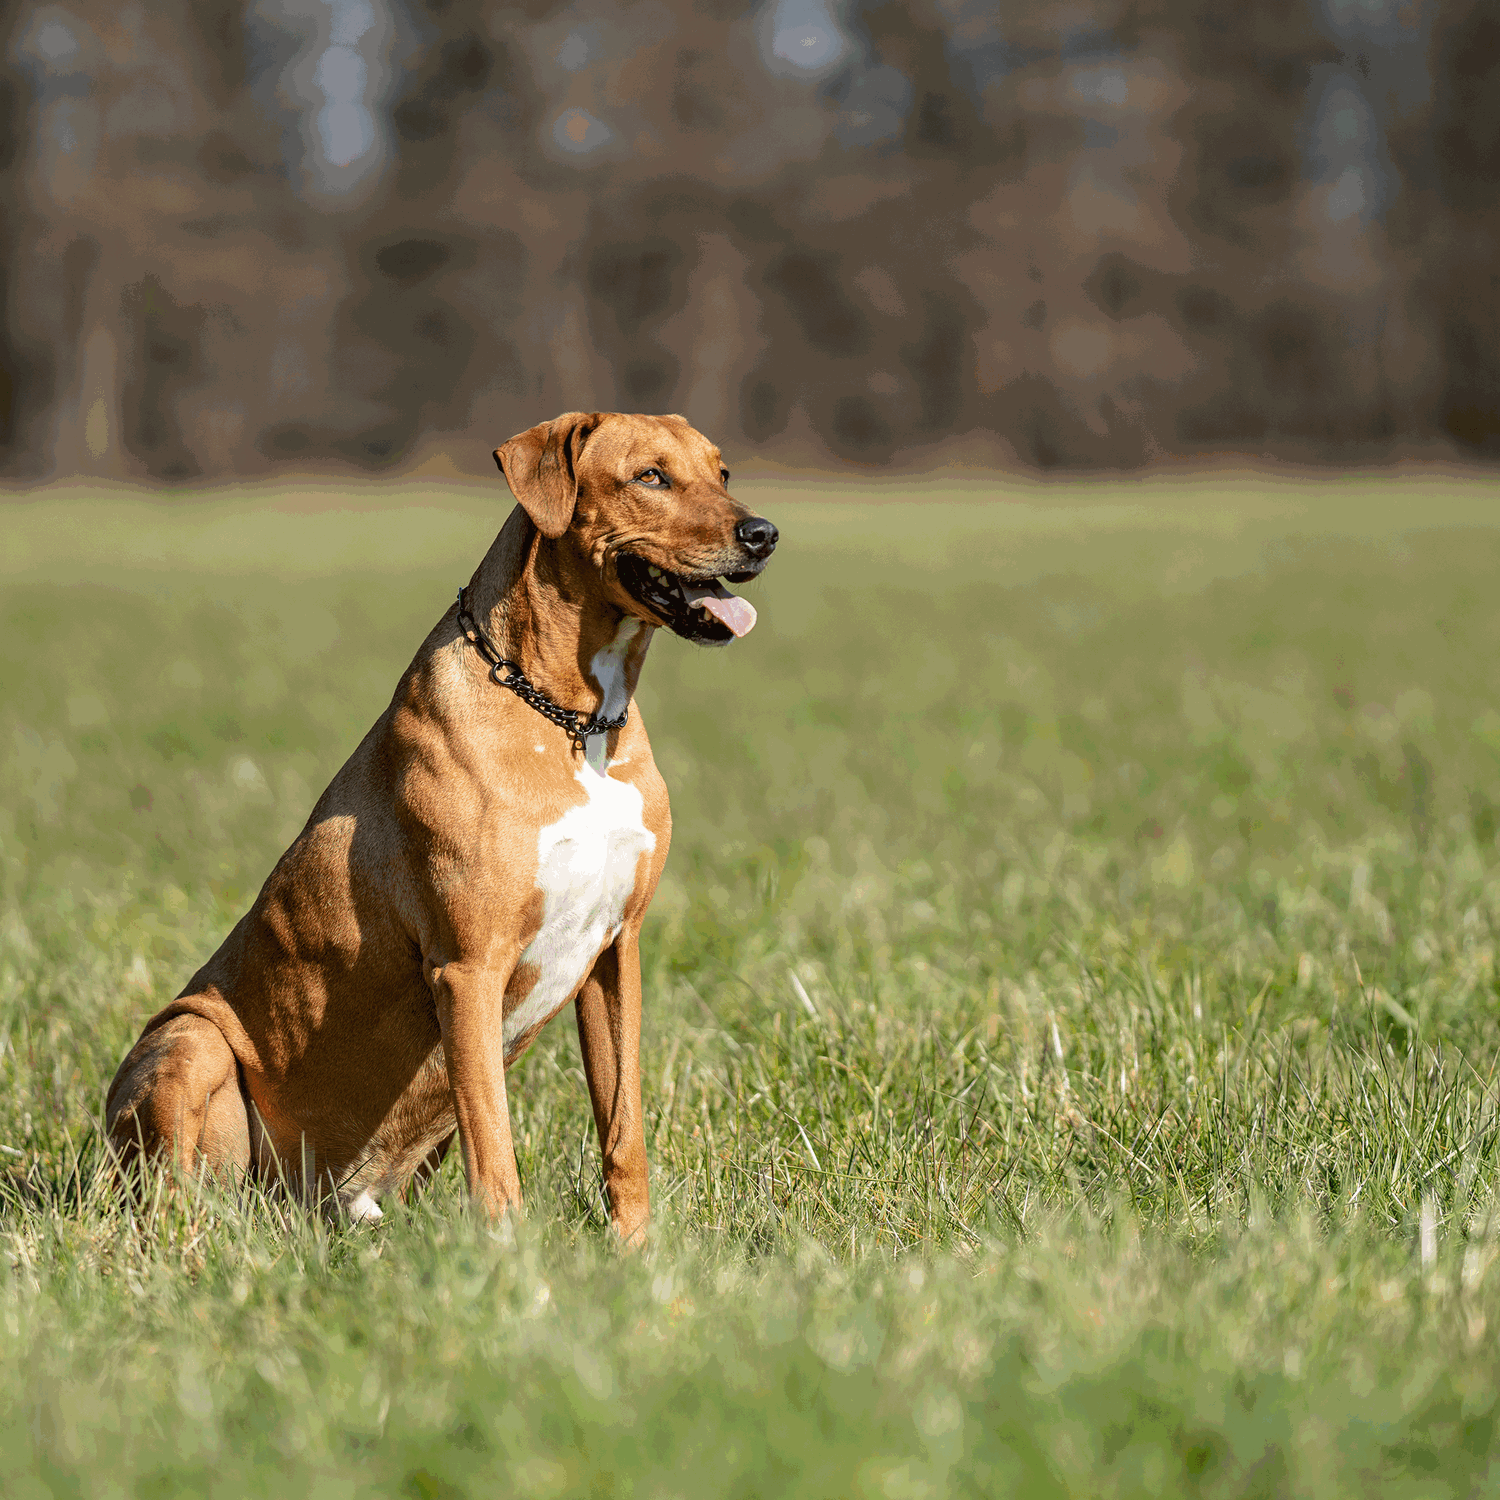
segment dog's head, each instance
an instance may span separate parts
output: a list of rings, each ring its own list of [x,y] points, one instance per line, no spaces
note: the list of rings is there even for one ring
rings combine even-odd
[[[752,628],[756,611],[719,581],[745,582],[762,572],[778,540],[776,527],[730,496],[719,450],[680,416],[570,413],[511,438],[494,455],[514,495],[542,534],[562,542],[598,573],[605,592],[626,612],[699,643],[724,644]]]

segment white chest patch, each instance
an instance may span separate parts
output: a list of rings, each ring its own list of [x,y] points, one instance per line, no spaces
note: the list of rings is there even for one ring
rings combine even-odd
[[[618,935],[626,906],[635,887],[639,858],[655,848],[655,837],[643,824],[643,799],[636,787],[607,775],[604,735],[589,736],[585,764],[575,774],[588,799],[539,832],[537,887],[544,900],[541,927],[520,958],[537,975],[531,990],[503,1022],[505,1052],[508,1058],[526,1033],[547,1020],[574,996],[601,950]],[[623,658],[642,625],[627,618],[611,644],[595,656],[590,667],[603,693],[602,715],[615,718],[627,705]]]
[[[521,964],[533,966],[537,976],[528,994],[503,1022],[505,1052],[508,1058],[523,1035],[551,1017],[574,996],[599,953],[619,933],[626,905],[635,887],[639,859],[655,848],[655,837],[643,824],[643,797],[635,787],[584,766],[576,777],[588,793],[588,802],[572,808],[539,833],[537,886],[545,904],[540,928],[522,955]]]

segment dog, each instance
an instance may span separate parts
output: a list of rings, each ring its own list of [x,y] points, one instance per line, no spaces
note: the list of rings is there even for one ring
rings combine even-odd
[[[670,802],[632,694],[658,628],[705,645],[726,645],[752,629],[756,611],[719,581],[745,582],[763,571],[779,538],[775,526],[730,496],[719,449],[679,416],[569,413],[515,436],[493,454],[518,503],[465,588],[421,646],[386,709],[330,784],[243,918],[180,995],[151,1019],[116,1074],[106,1097],[105,1132],[122,1169],[151,1156],[185,1171],[270,1178],[354,1220],[379,1219],[382,1195],[410,1191],[434,1172],[457,1133],[471,1199],[494,1217],[521,1206],[505,1075],[551,1017],[573,1001],[613,1226],[625,1243],[638,1242],[650,1217],[639,1058],[641,1024],[640,931],[671,842]]]

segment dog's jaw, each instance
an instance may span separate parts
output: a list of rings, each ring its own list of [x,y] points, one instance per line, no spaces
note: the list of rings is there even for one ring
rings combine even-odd
[[[616,558],[616,573],[622,588],[636,604],[680,637],[699,644],[724,646],[748,633],[757,620],[754,607],[724,587],[717,576],[693,577],[664,569],[637,554],[623,551]]]

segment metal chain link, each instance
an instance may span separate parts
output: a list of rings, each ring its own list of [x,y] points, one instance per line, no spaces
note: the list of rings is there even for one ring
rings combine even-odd
[[[466,590],[461,588],[457,596],[458,605],[457,624],[465,636],[490,666],[489,675],[491,681],[513,692],[537,712],[564,730],[580,752],[586,752],[586,737],[624,728],[628,717],[628,706],[617,718],[607,719],[596,715],[587,717],[580,711],[563,708],[530,682],[519,664],[501,656],[467,608],[465,597]],[[503,667],[508,675],[499,675]]]

